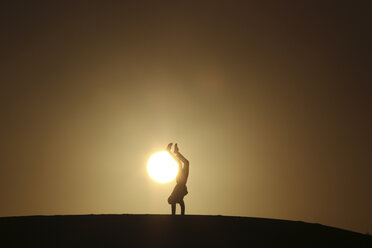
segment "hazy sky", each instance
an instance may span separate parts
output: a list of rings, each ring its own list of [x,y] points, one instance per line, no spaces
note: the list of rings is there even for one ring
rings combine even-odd
[[[9,1],[1,6],[0,129],[0,216],[48,214],[171,213],[167,200],[176,182],[159,184],[150,179],[146,170],[146,162],[153,153],[164,149],[168,142],[178,142],[181,151],[190,160],[189,193],[185,198],[187,214],[254,216],[315,222],[361,232],[372,232],[371,87],[371,19],[367,1],[352,1],[344,4],[339,1],[200,1],[172,1],[166,2],[125,1],[121,3],[64,1]]]

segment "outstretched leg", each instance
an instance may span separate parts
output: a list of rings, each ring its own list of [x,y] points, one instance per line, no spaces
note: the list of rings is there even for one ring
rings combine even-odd
[[[176,153],[177,158],[183,162],[183,164],[188,166],[189,165],[189,161],[179,152]]]
[[[176,203],[172,203],[171,206],[172,215],[175,215],[176,211]]]
[[[182,161],[183,164],[182,173],[185,180],[185,184],[186,183],[189,173],[189,162],[179,151],[176,156],[180,161]]]
[[[185,215],[185,205],[183,200],[179,202],[179,203],[181,207],[181,215]]]

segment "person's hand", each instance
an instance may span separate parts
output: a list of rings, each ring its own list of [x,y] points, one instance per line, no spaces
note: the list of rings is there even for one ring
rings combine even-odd
[[[171,152],[171,148],[173,144],[174,143],[169,143],[166,148],[167,151],[170,152]]]
[[[179,149],[177,143],[176,143],[174,147],[174,153],[177,154],[179,153]]]

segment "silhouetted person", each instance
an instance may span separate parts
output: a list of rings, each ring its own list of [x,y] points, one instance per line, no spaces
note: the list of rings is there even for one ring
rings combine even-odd
[[[179,168],[177,178],[176,176],[176,181],[177,183],[171,194],[168,199],[168,203],[171,204],[172,215],[175,215],[176,211],[176,203],[179,203],[181,207],[181,215],[185,215],[185,205],[183,200],[184,196],[188,194],[186,183],[188,178],[189,172],[189,162],[179,151],[177,144],[176,143],[174,149],[173,153],[171,150],[172,144],[171,142],[167,147],[167,150],[169,153],[175,160],[178,164]]]

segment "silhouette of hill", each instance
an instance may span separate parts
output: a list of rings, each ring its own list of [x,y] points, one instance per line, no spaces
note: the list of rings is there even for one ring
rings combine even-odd
[[[64,216],[38,216],[16,217],[0,217],[0,247],[174,247],[283,247],[372,247],[372,236],[317,224],[292,221],[258,218],[218,216],[206,216],[134,215],[68,215]]]

